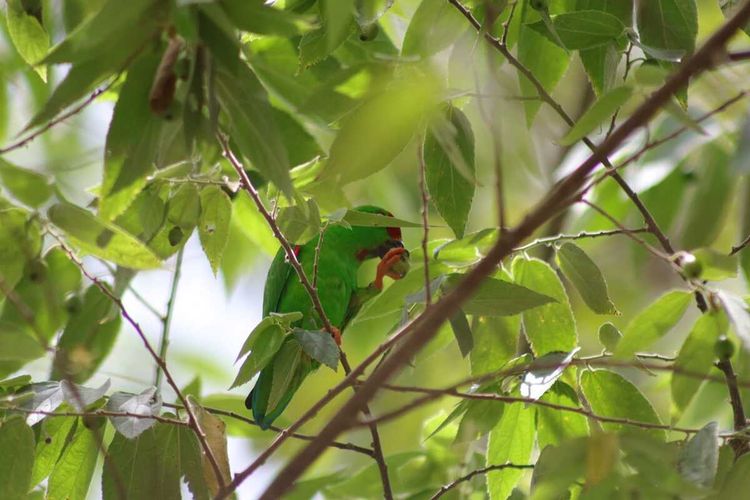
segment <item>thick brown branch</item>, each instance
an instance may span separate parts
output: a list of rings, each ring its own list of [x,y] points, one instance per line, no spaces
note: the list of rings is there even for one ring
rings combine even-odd
[[[742,431],[747,425],[746,419],[738,382],[737,377],[729,358],[717,361],[716,365],[724,374],[730,398],[730,403],[733,411],[734,431]],[[750,446],[746,440],[741,438],[730,438],[729,443],[735,454],[735,458],[739,458],[742,455],[750,451]]]

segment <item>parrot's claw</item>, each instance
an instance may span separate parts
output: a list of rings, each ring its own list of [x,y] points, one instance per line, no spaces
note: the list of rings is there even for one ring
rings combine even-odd
[[[379,263],[378,262],[376,277],[373,285],[379,290],[382,290],[383,286],[383,278],[386,276],[390,277],[395,280],[402,278],[404,275],[394,272],[391,268],[402,259],[403,253],[408,255],[408,251],[404,248],[398,246],[397,248],[393,248],[387,252]]]
[[[342,337],[341,333],[339,329],[335,327],[332,327],[331,335],[338,346],[341,346],[342,341]]]

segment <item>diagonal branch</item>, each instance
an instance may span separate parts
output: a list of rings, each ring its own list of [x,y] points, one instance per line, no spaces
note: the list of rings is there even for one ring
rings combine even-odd
[[[353,425],[358,411],[376,394],[382,385],[403,368],[416,353],[433,338],[437,330],[478,288],[482,282],[513,249],[542,225],[571,203],[571,199],[584,183],[603,158],[610,154],[618,147],[637,129],[647,124],[666,103],[694,77],[710,67],[716,54],[721,53],[733,34],[750,19],[750,3],[746,3],[691,56],[677,70],[662,87],[657,90],[599,145],[595,152],[569,175],[553,187],[550,191],[524,218],[516,227],[503,233],[487,255],[465,277],[456,287],[423,313],[418,320],[405,327],[400,333],[408,331],[399,347],[380,365],[347,403],[343,405],[320,432],[318,438],[303,449],[282,469],[262,495],[266,499],[279,498],[293,487],[294,482],[339,434]],[[358,373],[356,368],[345,380]]]
[[[509,468],[520,469],[534,469],[534,464],[515,464],[508,462],[509,463],[491,465],[478,469],[474,470],[450,483],[443,486],[432,496],[430,500],[436,500],[463,482],[469,481],[475,476]]]

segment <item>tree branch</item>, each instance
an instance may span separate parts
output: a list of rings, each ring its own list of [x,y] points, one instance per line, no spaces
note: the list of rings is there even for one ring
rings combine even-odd
[[[429,239],[429,202],[430,198],[427,190],[426,179],[426,166],[424,156],[424,137],[422,137],[418,144],[417,151],[419,170],[419,187],[421,195],[422,206],[421,210],[423,230],[422,242],[424,279],[425,295],[425,304],[428,308],[432,301],[430,284],[431,284],[429,265],[428,241]]]
[[[730,359],[726,358],[718,361],[716,365],[724,374],[732,408],[735,431],[740,431],[747,427],[747,423],[738,382],[737,377]],[[735,460],[750,450],[750,446],[745,439],[737,438],[730,438],[729,443],[735,454]]]
[[[167,307],[166,314],[161,318],[163,325],[162,333],[160,338],[159,353],[159,358],[166,360],[166,356],[169,340],[169,334],[173,313],[177,289],[180,278],[182,262],[184,254],[184,246],[178,251],[175,270],[173,275]],[[162,374],[161,367],[157,364],[155,371],[155,378],[154,385],[159,391],[161,384],[161,378]]]

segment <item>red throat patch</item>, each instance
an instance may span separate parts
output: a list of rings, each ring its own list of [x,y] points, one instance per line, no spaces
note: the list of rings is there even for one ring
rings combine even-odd
[[[387,231],[390,237],[395,240],[399,240],[399,242],[402,238],[402,236],[401,229],[398,227],[389,227],[388,226]]]

